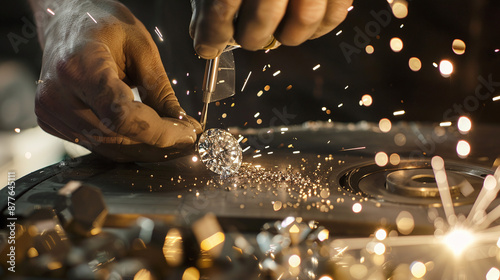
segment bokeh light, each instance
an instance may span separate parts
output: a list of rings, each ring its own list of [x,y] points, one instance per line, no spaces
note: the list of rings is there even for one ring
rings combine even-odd
[[[463,158],[467,157],[470,153],[471,149],[470,145],[467,141],[463,140],[460,140],[457,144],[456,149],[457,153],[459,156],[459,157]]]
[[[411,57],[409,60],[409,67],[412,71],[416,71],[415,72],[420,70],[422,66],[422,64],[419,58],[415,57]]]
[[[426,274],[427,270],[425,264],[421,262],[415,261],[410,266],[410,270],[413,277],[417,278],[421,278]]]
[[[459,131],[464,134],[469,132],[470,131],[472,127],[472,123],[470,119],[467,117],[463,116],[459,118],[457,124]]]
[[[455,54],[460,55],[464,54],[465,53],[466,45],[463,41],[459,39],[455,39],[452,43],[452,49]]]
[[[486,280],[496,280],[500,279],[500,270],[498,268],[494,267],[493,267],[487,272],[486,276]]]
[[[454,68],[452,63],[448,60],[441,60],[441,61],[439,65],[439,70],[442,76],[445,77],[449,77],[453,72]]]
[[[353,203],[352,210],[354,213],[358,213],[362,211],[362,205],[359,203],[355,203],[354,205]]]
[[[375,162],[378,166],[382,167],[386,165],[387,165],[389,159],[388,158],[387,154],[384,152],[378,152],[375,156]]]
[[[362,96],[361,101],[364,106],[368,107],[372,105],[373,101],[372,97],[370,96],[372,95],[366,94]]]
[[[390,131],[392,127],[392,124],[390,120],[386,118],[384,118],[379,121],[379,128],[382,132],[386,133]]]
[[[374,47],[371,45],[367,45],[365,48],[365,52],[368,54],[373,54],[374,52]]]
[[[389,158],[389,162],[393,165],[398,165],[400,162],[400,156],[396,153],[392,153],[394,154],[391,154]]]
[[[392,50],[392,51],[396,52],[400,52],[403,48],[403,43],[401,39],[396,37],[395,37],[390,40],[390,46]]]
[[[396,18],[400,19],[405,18],[408,14],[408,2],[404,0],[393,0],[391,4],[391,8],[393,13]]]
[[[402,234],[406,235],[410,234],[413,230],[415,225],[414,219],[411,213],[407,211],[401,211],[398,215],[396,219],[396,224],[398,231]]]
[[[376,239],[380,240],[380,241],[384,240],[387,236],[387,234],[386,230],[382,229],[380,229],[376,231],[375,235]]]

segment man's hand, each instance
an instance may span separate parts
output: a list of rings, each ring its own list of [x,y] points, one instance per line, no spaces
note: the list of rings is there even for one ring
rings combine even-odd
[[[244,49],[253,50],[258,50],[268,45],[274,36],[282,44],[292,46],[298,45],[309,39],[313,39],[329,33],[345,19],[348,7],[352,5],[352,0],[191,0],[193,11],[190,28],[191,35],[194,39],[195,49],[199,55],[207,59],[218,56],[233,37]]]
[[[85,0],[66,0],[54,9],[55,16],[48,14],[49,18],[38,21],[41,44],[44,49],[42,70],[38,88],[35,106],[39,124],[44,130],[56,136],[81,145],[96,153],[118,161],[155,161],[162,160],[186,147],[192,146],[196,139],[196,132],[201,132],[201,127],[197,121],[187,116],[176,98],[163,66],[155,43],[145,28],[126,7],[116,1],[110,0],[93,1]],[[135,101],[130,87],[138,87],[143,103]]]

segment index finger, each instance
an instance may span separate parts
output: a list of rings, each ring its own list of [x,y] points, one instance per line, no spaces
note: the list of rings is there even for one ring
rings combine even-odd
[[[240,7],[242,0],[206,0],[202,1],[196,1],[197,5],[194,11],[193,20],[191,23],[192,32],[194,36],[194,46],[197,53],[204,58],[209,59],[213,58],[221,54],[223,50],[232,38],[234,33],[234,19]]]

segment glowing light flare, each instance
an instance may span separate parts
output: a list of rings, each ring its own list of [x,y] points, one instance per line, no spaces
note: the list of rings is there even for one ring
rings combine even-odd
[[[473,233],[465,229],[457,228],[459,229],[452,229],[443,239],[443,243],[452,251],[455,256],[460,256],[475,240]]]
[[[368,54],[373,54],[374,52],[374,47],[371,45],[367,45],[365,48],[365,52]]]
[[[390,4],[392,12],[396,18],[401,19],[405,18],[408,14],[408,2],[405,0],[393,0]]]
[[[386,230],[382,229],[380,229],[376,231],[375,234],[376,239],[380,240],[381,241],[385,239],[386,239],[387,235],[387,234]]]
[[[456,151],[459,157],[461,158],[465,158],[469,155],[471,151],[471,147],[469,143],[468,142],[464,140],[459,140],[456,147]]]
[[[384,152],[378,152],[375,156],[375,163],[379,166],[381,167],[386,166],[389,160],[389,159],[386,153]]]
[[[359,203],[355,203],[354,205],[353,203],[352,210],[355,213],[360,213],[362,210],[362,205]]]
[[[386,133],[390,131],[392,127],[392,124],[390,120],[386,118],[384,118],[379,121],[379,129],[384,133]]]
[[[466,134],[467,133],[471,130],[472,126],[472,122],[471,121],[468,117],[463,116],[459,118],[457,124],[459,130],[462,134]]]
[[[301,258],[297,255],[293,255],[291,256],[290,256],[288,260],[288,264],[292,267],[294,267],[294,268],[299,266],[301,262]]]
[[[14,129],[15,133],[20,133],[21,131],[21,129],[20,128],[16,128]]]
[[[455,39],[452,43],[452,49],[455,54],[460,55],[464,54],[465,53],[466,45],[463,41],[459,39]]]
[[[200,248],[205,251],[208,251],[212,249],[225,241],[225,237],[224,233],[220,232],[218,232],[203,240],[200,245]]]
[[[198,157],[197,156],[193,156],[192,159],[193,162],[197,162],[198,161]]]
[[[390,47],[392,51],[396,52],[400,52],[403,48],[403,43],[401,39],[397,37],[395,37],[390,40]]]
[[[500,100],[500,95],[498,96],[496,96],[492,98],[492,101],[496,101]]]
[[[486,280],[496,280],[500,279],[500,270],[498,268],[494,267],[493,267],[487,272],[486,276]]]
[[[158,27],[155,27],[155,32],[159,38],[161,40],[159,41],[164,41],[163,36]],[[187,76],[189,76],[189,73],[187,73]]]
[[[333,280],[330,276],[325,275],[323,276],[322,276],[318,279],[321,280]]]
[[[409,66],[410,69],[415,72],[419,71],[421,69],[422,65],[421,60],[416,57],[411,57],[408,62]]]
[[[361,101],[364,106],[368,107],[372,105],[373,101],[373,99],[371,95],[367,94],[366,94],[362,96]]]
[[[453,73],[454,67],[452,63],[448,60],[441,60],[439,66],[439,70],[442,76],[444,77],[448,77]]]
[[[417,261],[414,261],[410,266],[410,270],[413,277],[418,278],[418,279],[424,277],[427,271],[425,264],[421,262]]]

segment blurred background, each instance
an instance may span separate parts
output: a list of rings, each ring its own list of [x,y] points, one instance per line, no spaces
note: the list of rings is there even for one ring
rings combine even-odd
[[[412,121],[439,124],[443,126],[454,125],[459,116],[468,116],[473,123],[494,124],[500,123],[500,35],[497,30],[500,25],[500,2],[491,0],[459,1],[415,1],[393,0],[360,1],[355,0],[346,20],[330,34],[297,47],[283,47],[267,52],[234,51],[236,66],[236,96],[212,105],[209,111],[209,127],[229,127],[254,128],[280,125],[301,124],[308,121],[343,122],[377,122],[384,117],[393,122]],[[0,185],[7,184],[7,170],[15,170],[19,177],[69,156],[78,155],[77,148],[47,134],[37,127],[33,107],[42,54],[37,40],[33,19],[26,1],[6,1],[0,13]],[[202,107],[201,90],[205,61],[196,57],[188,31],[191,10],[189,0],[123,1],[146,26],[157,43],[166,69],[181,104],[190,115],[197,116]]]

